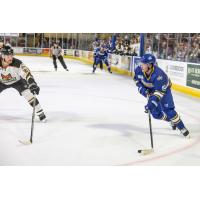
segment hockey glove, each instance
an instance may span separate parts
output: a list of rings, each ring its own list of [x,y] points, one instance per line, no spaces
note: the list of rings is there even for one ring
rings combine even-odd
[[[33,78],[29,78],[28,82],[29,84],[29,88],[31,92],[31,93],[36,94],[38,95],[40,90],[40,89],[37,85],[37,84],[34,80]]]
[[[40,89],[37,85],[36,83],[31,83],[33,84],[29,85],[29,90],[30,88],[31,93],[36,94],[38,95],[40,90]]]
[[[145,112],[148,112],[148,110],[152,111],[153,110],[158,106],[158,102],[153,96],[152,98],[150,97],[146,106],[145,107]]]
[[[142,87],[138,87],[138,89],[139,93],[143,95],[144,97],[148,97],[150,94],[149,90],[144,87],[140,86]]]

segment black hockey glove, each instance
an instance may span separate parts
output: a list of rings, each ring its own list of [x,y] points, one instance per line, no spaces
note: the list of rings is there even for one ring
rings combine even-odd
[[[29,90],[30,88],[31,93],[36,94],[38,95],[40,90],[40,89],[37,85],[36,83],[31,83],[33,84],[29,85]]]
[[[37,84],[34,80],[33,78],[29,78],[28,82],[29,84],[29,88],[31,92],[31,93],[36,94],[38,95],[40,90],[40,89],[37,85]]]

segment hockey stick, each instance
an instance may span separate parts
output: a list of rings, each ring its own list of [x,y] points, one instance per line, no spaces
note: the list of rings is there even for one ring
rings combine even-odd
[[[150,133],[151,147],[151,149],[148,149],[138,150],[138,154],[139,153],[143,155],[147,155],[154,152],[153,141],[153,137],[152,128],[151,117],[149,109],[148,111],[149,125]]]
[[[34,128],[35,116],[35,112],[36,100],[36,96],[34,92],[33,110],[32,114],[31,129],[30,139],[26,141],[19,140],[19,142],[25,145],[28,145],[33,143],[33,134]]]

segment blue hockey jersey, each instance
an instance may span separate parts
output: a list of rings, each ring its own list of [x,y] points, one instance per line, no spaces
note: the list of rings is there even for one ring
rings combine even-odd
[[[100,47],[95,47],[93,51],[94,58],[95,57],[97,57],[100,50]]]
[[[97,58],[101,60],[106,60],[108,58],[108,54],[107,50],[102,50],[104,51],[99,50],[97,54]]]
[[[147,97],[147,93],[148,94],[155,96],[159,101],[164,95],[169,88],[170,90],[171,84],[171,82],[167,75],[162,69],[155,65],[153,68],[152,72],[149,77],[144,73],[143,73],[141,68],[139,65],[135,70],[134,80],[138,88],[138,90],[143,96]]]

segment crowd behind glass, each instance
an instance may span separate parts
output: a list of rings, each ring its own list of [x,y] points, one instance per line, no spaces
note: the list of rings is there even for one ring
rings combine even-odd
[[[153,53],[157,58],[164,59],[188,62],[200,63],[200,33],[145,33],[145,52]],[[94,41],[98,40],[99,44],[103,44],[109,46],[111,43],[111,38],[113,35],[113,33],[52,33],[20,33],[16,36],[5,36],[1,35],[3,38],[5,43],[9,43],[14,47],[25,47],[46,48],[50,48],[55,41],[59,42],[60,46],[64,49],[74,49],[89,50],[93,50]],[[112,53],[123,55],[138,56],[139,52],[140,34],[138,33],[115,33],[116,36],[115,47],[112,51]]]

